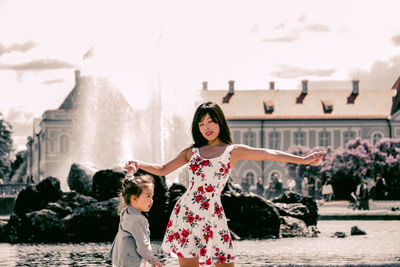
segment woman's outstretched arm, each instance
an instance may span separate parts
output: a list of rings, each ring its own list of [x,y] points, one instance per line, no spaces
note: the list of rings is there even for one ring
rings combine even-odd
[[[164,165],[160,164],[149,163],[140,161],[130,161],[126,164],[125,168],[129,174],[133,174],[139,169],[141,169],[152,174],[159,176],[164,176],[172,172],[185,164],[190,160],[191,154],[191,147],[185,149],[179,153],[176,157]]]
[[[252,160],[257,161],[268,160],[293,163],[300,164],[314,164],[318,163],[320,159],[327,152],[323,151],[315,152],[303,157],[304,156],[299,156],[287,153],[282,151],[262,148],[253,148],[249,146],[245,145],[235,145],[231,155],[231,164],[233,167],[235,163],[240,160]]]

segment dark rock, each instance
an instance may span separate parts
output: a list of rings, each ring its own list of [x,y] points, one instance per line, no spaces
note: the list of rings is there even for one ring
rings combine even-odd
[[[187,191],[186,187],[181,184],[173,183],[175,184],[172,184],[168,191],[169,198],[168,209],[171,212],[179,198]]]
[[[351,235],[366,235],[366,232],[360,229],[356,226],[353,226],[351,229]]]
[[[315,225],[312,225],[308,226],[308,236],[311,237],[319,237],[317,236],[321,233],[320,232],[316,226]]]
[[[21,235],[22,231],[19,230],[22,229],[22,221],[17,214],[12,214],[9,219],[6,225],[3,226],[2,235],[1,233],[0,240],[1,242],[14,243],[19,243],[21,239]]]
[[[82,195],[74,191],[69,191],[71,192],[67,192],[63,193],[63,194],[58,202],[62,207],[66,208],[67,206],[73,209],[84,207],[96,202],[98,201],[95,198],[87,196]]]
[[[17,215],[21,216],[26,213],[33,211],[39,210],[45,207],[47,203],[57,201],[61,197],[62,193],[60,186],[60,181],[56,178],[52,177],[48,177],[36,185],[32,185],[25,188],[18,194],[15,204],[14,211]]]
[[[26,235],[26,240],[23,240],[23,242],[35,243],[40,242],[50,243],[51,242],[60,242],[62,235],[62,231],[59,226],[59,219],[54,211],[43,209],[38,211],[34,211],[26,214],[22,221],[22,225],[24,233],[29,233],[29,235]]]
[[[335,232],[332,236],[332,237],[337,238],[344,238],[348,236],[343,232]]]
[[[72,213],[72,209],[70,206],[66,205],[60,201],[56,202],[54,202],[48,203],[44,208],[52,211],[55,212],[58,218],[62,218]]]
[[[101,170],[95,173],[93,177],[92,192],[92,196],[98,200],[101,201],[116,197],[118,196],[121,186],[121,181],[125,176],[124,172],[108,169],[106,170]]]
[[[54,177],[48,177],[36,185],[37,189],[43,200],[43,203],[54,202],[58,200],[61,197],[62,193],[60,185],[60,180]]]
[[[233,185],[228,185],[221,198],[222,204],[224,208],[230,229],[234,232],[241,238],[262,238],[279,237],[280,231],[280,220],[278,211],[272,204],[261,197],[252,193],[244,195],[239,193]]]
[[[301,220],[293,217],[285,216],[281,216],[280,219],[281,219],[281,223],[280,227],[281,237],[307,237],[309,233],[306,224]]]
[[[86,166],[82,164],[75,163],[71,165],[71,166],[67,181],[69,186],[70,190],[73,190],[84,195],[90,196],[92,192],[92,186],[93,176],[94,174],[97,170],[92,167]]]
[[[66,229],[66,235],[64,240],[68,242],[97,242],[112,241],[118,229],[119,219],[117,212],[118,201],[116,197],[108,200],[93,203],[86,207],[76,209],[73,213],[63,218],[61,222],[62,227]]]
[[[289,209],[284,209],[284,206],[281,205],[280,206],[280,212],[284,211],[282,215],[286,216],[287,215],[295,217],[301,219],[305,222],[307,226],[313,225],[317,225],[318,215],[318,207],[316,201],[310,197],[306,197],[292,191],[287,191],[271,201],[275,203],[296,204],[303,204],[301,205],[290,205],[286,206]],[[303,209],[305,205],[306,209]]]

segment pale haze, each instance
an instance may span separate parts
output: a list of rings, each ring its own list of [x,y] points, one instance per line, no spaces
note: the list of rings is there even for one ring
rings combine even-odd
[[[180,95],[191,95],[201,88],[201,82],[208,81],[208,89],[227,89],[229,80],[235,80],[235,90],[267,89],[269,81],[275,81],[276,89],[298,89],[303,79],[309,79],[310,89],[351,88],[351,80],[360,79],[360,89],[376,89],[389,90],[400,75],[400,25],[398,16],[400,1],[337,1],[268,1],[70,1],[6,0],[0,2],[0,111],[13,127],[14,147],[19,150],[24,149],[27,136],[32,134],[33,118],[41,116],[45,110],[57,109],[74,85],[74,70],[81,69],[83,75],[98,75],[108,77],[124,95],[134,108],[141,108],[147,104],[150,88],[158,85],[163,92],[162,97],[182,109],[177,112],[185,112],[185,104],[178,101]]]

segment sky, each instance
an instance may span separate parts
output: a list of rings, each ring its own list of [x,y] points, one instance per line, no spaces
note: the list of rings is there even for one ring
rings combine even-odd
[[[200,90],[203,81],[207,81],[209,90],[228,89],[228,80],[235,80],[235,90],[267,89],[269,81],[274,81],[277,89],[299,89],[302,79],[308,79],[310,90],[314,88],[322,89],[351,88],[351,80],[360,79],[360,90],[375,89],[389,90],[400,75],[400,24],[398,20],[399,0],[317,0],[243,1],[227,0],[177,1],[63,0],[0,0],[0,112],[13,128],[14,148],[19,151],[25,148],[26,138],[32,134],[33,118],[42,116],[45,110],[57,109],[74,85],[74,70],[79,69],[85,75],[103,76],[110,79],[134,107],[140,108],[148,97],[148,91],[157,83],[162,89],[164,97]],[[176,97],[167,100],[176,104]]]

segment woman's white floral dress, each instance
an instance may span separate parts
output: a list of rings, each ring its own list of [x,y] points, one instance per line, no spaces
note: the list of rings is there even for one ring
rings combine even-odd
[[[200,264],[210,265],[214,263],[228,263],[233,262],[235,258],[231,237],[227,223],[225,213],[222,206],[220,197],[226,183],[228,181],[231,170],[229,163],[233,145],[226,147],[222,155],[216,158],[208,159],[201,157],[199,148],[192,148],[192,156],[188,164],[189,172],[189,188],[177,202],[170,217],[162,245],[163,250],[169,255],[175,257],[194,258],[199,257]]]

